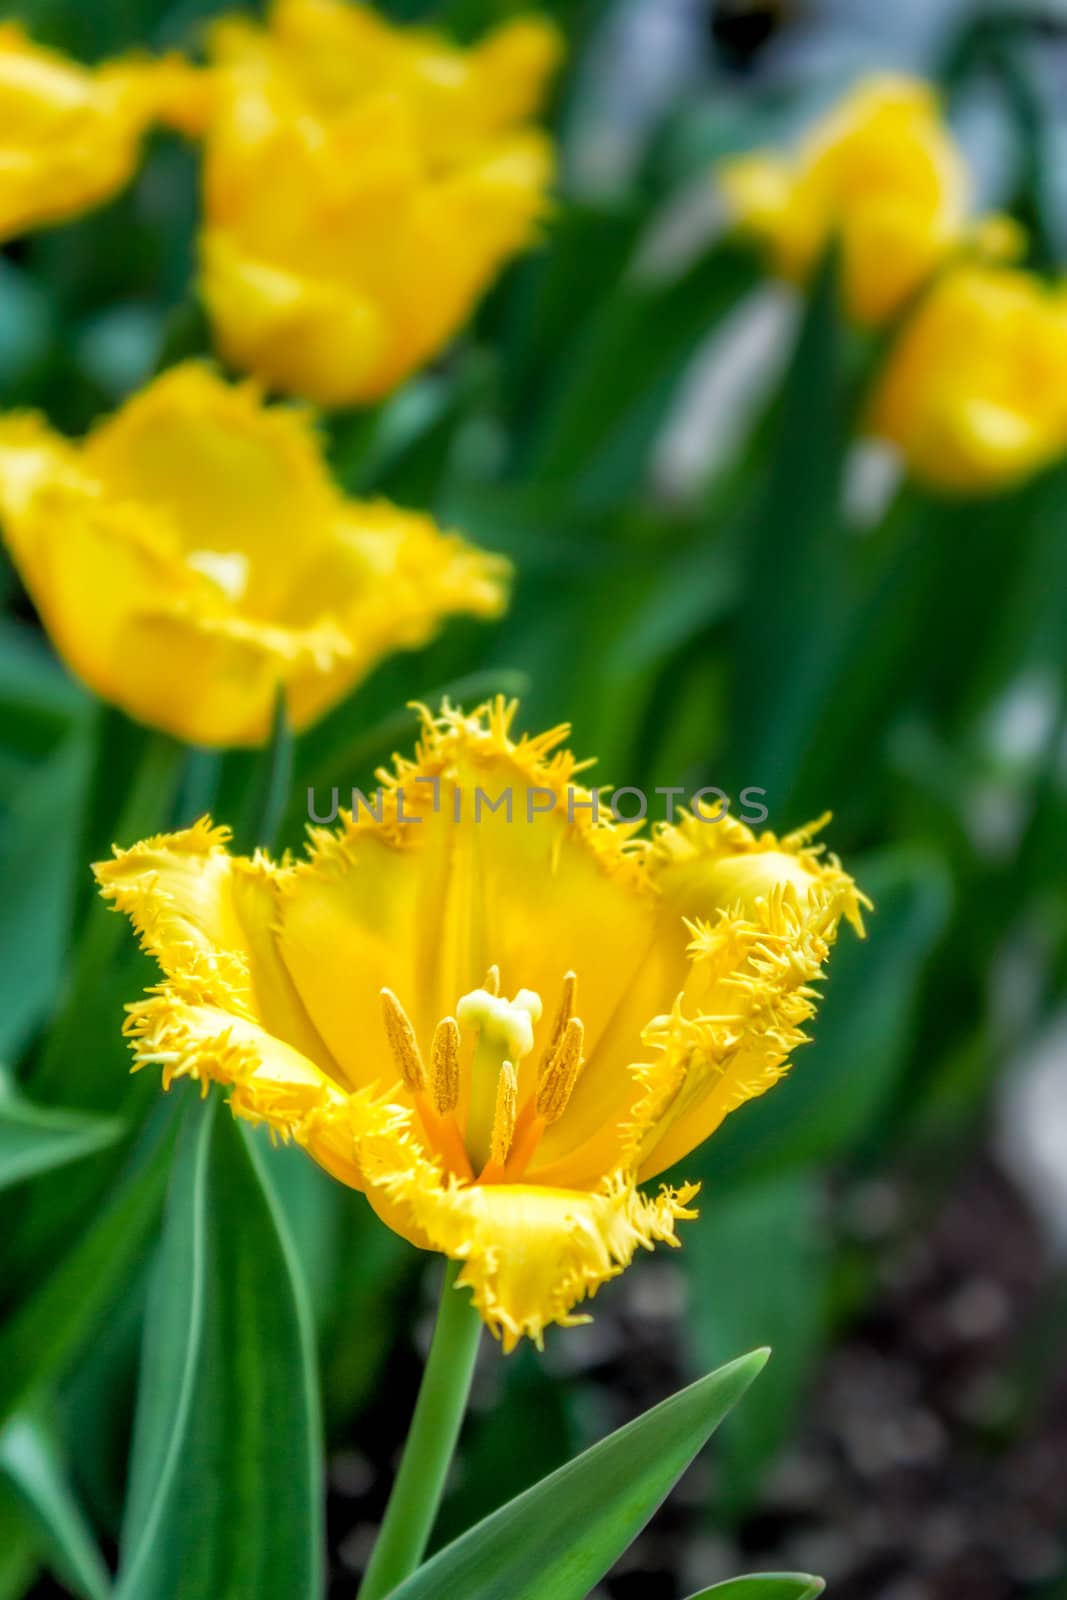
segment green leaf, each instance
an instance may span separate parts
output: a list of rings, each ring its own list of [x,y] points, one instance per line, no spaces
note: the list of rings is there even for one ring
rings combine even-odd
[[[727,1580],[691,1596],[688,1600],[813,1600],[824,1592],[825,1585],[822,1579],[804,1574],[759,1574]]]
[[[4,731],[4,760],[15,755],[40,759],[75,722],[88,717],[90,702],[77,683],[62,669],[43,636],[27,623],[11,617],[0,618],[0,718]]]
[[[765,1364],[769,1351],[755,1351],[694,1383],[603,1440],[469,1530],[399,1586],[389,1600],[438,1600],[447,1593],[471,1600],[583,1600],[626,1549],[733,1405],[738,1401]]]
[[[115,1142],[122,1130],[119,1119],[91,1116],[80,1112],[39,1107],[26,1100],[0,1093],[0,1190],[103,1149]]]
[[[88,1228],[77,1234],[69,1251],[41,1284],[8,1319],[0,1332],[0,1422],[6,1420],[30,1395],[60,1375],[109,1306],[141,1254],[145,1239],[155,1222],[164,1187],[169,1139],[169,1117],[162,1112],[148,1131],[120,1183]]]
[[[310,1318],[288,1237],[245,1132],[212,1098],[190,1104],[182,1127],[166,1221],[146,1322],[118,1595],[121,1600],[179,1600],[317,1600],[321,1586],[321,1501],[318,1405]]]
[[[751,259],[719,245],[678,276],[666,282],[632,282],[611,296],[592,323],[587,337],[574,359],[563,364],[547,431],[536,446],[526,472],[567,491],[567,500],[595,506],[620,501],[639,487],[651,445],[667,415],[679,381],[701,338],[711,331],[717,319],[753,281]]]
[[[757,783],[772,795],[775,807],[783,806],[812,724],[819,714],[823,685],[836,649],[840,623],[847,544],[839,510],[843,467],[849,442],[836,261],[831,254],[813,286],[785,384],[765,493],[757,504],[749,542],[745,592],[738,616],[734,653],[734,726],[730,743],[730,788]]]
[[[68,737],[20,788],[0,836],[0,882],[4,883],[0,928],[0,1054],[14,1060],[51,1009],[60,982],[73,912],[75,878],[82,865],[77,859],[77,832],[71,825],[87,777],[89,748],[86,740],[76,734]]]
[[[804,1173],[788,1173],[759,1184],[717,1192],[707,1225],[690,1230],[682,1257],[689,1284],[689,1315],[685,1323],[698,1371],[720,1362],[729,1351],[762,1342],[774,1348],[775,1358],[740,1415],[728,1418],[716,1440],[715,1451],[721,1485],[717,1505],[734,1521],[756,1497],[764,1473],[791,1434],[805,1385],[825,1333],[829,1248],[819,1213],[819,1184]]]
[[[21,398],[20,386],[44,357],[54,330],[54,310],[45,287],[30,274],[5,257],[0,263],[0,391],[5,409]]]
[[[0,1600],[19,1600],[31,1590],[39,1563],[28,1523],[28,1517],[24,1506],[9,1485],[0,1479]]]
[[[279,692],[275,705],[270,740],[253,760],[248,776],[241,819],[235,831],[234,848],[240,852],[251,854],[258,848],[271,849],[290,798],[293,764],[293,735],[288,723],[284,695]]]
[[[42,1536],[45,1552],[75,1594],[89,1600],[107,1600],[111,1593],[110,1577],[86,1519],[71,1490],[64,1465],[50,1429],[37,1418],[21,1414],[12,1418],[0,1434],[0,1471],[15,1490]]]

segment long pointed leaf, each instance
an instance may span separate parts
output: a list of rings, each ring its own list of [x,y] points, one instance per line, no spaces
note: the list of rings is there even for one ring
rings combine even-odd
[[[824,1592],[825,1585],[820,1578],[801,1574],[759,1574],[727,1580],[689,1597],[689,1600],[814,1600]]]
[[[120,1600],[238,1600],[318,1600],[321,1587],[321,1501],[318,1406],[311,1325],[302,1282],[281,1220],[250,1143],[230,1116],[219,1116],[214,1099],[191,1105],[184,1123],[146,1327],[119,1590]]]
[[[4,1421],[34,1392],[59,1375],[100,1318],[136,1262],[155,1219],[164,1188],[170,1120],[161,1118],[134,1158],[129,1171],[96,1218],[41,1285],[6,1322],[0,1334],[0,1422]]]
[[[770,1352],[756,1351],[699,1380],[609,1436],[468,1531],[399,1586],[389,1600],[441,1600],[452,1595],[468,1600],[583,1600],[634,1539],[721,1421],[761,1370]]]
[[[39,1107],[26,1100],[0,1095],[0,1191],[29,1178],[93,1154],[113,1143],[122,1131],[122,1123],[118,1119],[93,1116],[81,1112]]]
[[[89,1600],[107,1600],[111,1593],[110,1577],[93,1537],[91,1529],[68,1484],[63,1464],[49,1429],[36,1418],[20,1415],[12,1418],[0,1436],[0,1471],[18,1495],[43,1536],[57,1571],[64,1577],[75,1594]]]

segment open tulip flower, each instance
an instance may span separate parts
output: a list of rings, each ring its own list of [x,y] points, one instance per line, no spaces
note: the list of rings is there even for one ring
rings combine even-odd
[[[91,69],[32,42],[16,22],[0,24],[0,240],[39,226],[69,218],[112,197],[131,180],[139,159],[142,138],[149,125],[159,121],[189,132],[197,130],[204,113],[203,76],[179,58],[131,58]]]
[[[544,211],[553,163],[551,141],[525,121],[535,110],[560,49],[556,33],[546,22],[520,20],[503,27],[467,53],[428,32],[396,30],[365,8],[327,0],[290,0],[274,7],[269,29],[229,19],[213,33],[217,89],[205,154],[205,217],[201,253],[201,290],[226,359],[274,388],[335,406],[377,399],[437,353],[462,323],[504,262],[531,241]]]
[[[908,320],[890,352],[873,401],[872,424],[876,432],[896,444],[915,475],[936,487],[967,493],[993,491],[1022,478],[1060,456],[1067,447],[1067,288],[1049,285],[1027,272],[969,265],[944,273]]]
[[[922,81],[880,74],[864,81],[810,131],[793,155],[759,151],[722,163],[717,178],[739,228],[768,247],[778,273],[791,280],[805,281],[833,239],[840,243],[844,297],[851,316],[863,324],[877,324],[896,313],[948,255],[969,243],[992,256],[1013,253],[1019,246],[1019,230],[1005,217],[988,217],[976,224],[970,217],[969,175],[962,156],[940,114],[934,89]]]
[[[140,720],[193,743],[214,746],[259,744],[268,737],[279,692],[297,731],[333,705],[389,652],[424,643],[448,613],[495,616],[504,605],[507,564],[439,531],[429,518],[382,502],[362,503],[344,498],[330,478],[308,418],[292,409],[265,406],[252,386],[231,386],[198,362],[165,372],[77,445],[57,434],[36,414],[0,417],[0,515],[9,549],[58,651],[94,691]]]
[[[579,766],[560,745],[567,729],[512,739],[513,706],[497,701],[469,716],[448,708],[426,721],[415,762],[399,761],[378,792],[336,831],[316,830],[305,861],[232,858],[223,831],[207,824],[142,842],[95,869],[104,895],[127,914],[166,980],[130,1010],[128,1026],[138,1064],[161,1066],[165,1086],[181,1076],[228,1086],[233,1112],[296,1141],[334,1177],[364,1192],[381,1219],[414,1243],[458,1260],[479,1312],[509,1349],[553,1323],[575,1322],[574,1306],[625,1267],[638,1246],[671,1243],[696,1191],[687,1183],[646,1196],[637,1185],[667,1170],[713,1133],[727,1114],[778,1081],[814,1007],[814,990],[842,914],[861,932],[861,895],[837,862],[811,846],[809,833],[755,837],[741,822],[688,815],[647,842],[595,807],[597,798],[574,781]]]

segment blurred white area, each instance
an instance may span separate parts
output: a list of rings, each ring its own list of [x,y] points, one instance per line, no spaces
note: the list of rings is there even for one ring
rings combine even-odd
[[[862,533],[874,530],[880,523],[904,478],[904,468],[901,456],[895,447],[888,442],[872,437],[859,437],[851,446],[846,462],[842,498],[845,523],[855,532]]]
[[[1050,1248],[1061,1261],[1067,1258],[1067,1011],[1063,1011],[1027,1051],[1026,1060],[1004,1075],[999,1096],[996,1139],[999,1157],[1030,1202],[1044,1230]]]
[[[706,45],[707,0],[622,0],[608,14],[590,48],[577,91],[564,172],[568,191],[586,197],[609,195],[625,188],[641,158],[647,137],[680,94],[704,81],[708,66]]]
[[[793,71],[850,73],[895,67],[920,72],[927,69],[932,59],[947,46],[961,22],[976,9],[972,0],[883,0],[819,0],[812,4],[787,4],[784,12],[795,19],[767,49],[767,59],[774,65],[787,62]]]
[[[651,467],[655,490],[667,500],[683,500],[702,490],[737,456],[780,377],[791,349],[799,307],[798,297],[786,287],[770,282],[748,295],[719,325],[695,354],[673,410],[663,430]]]

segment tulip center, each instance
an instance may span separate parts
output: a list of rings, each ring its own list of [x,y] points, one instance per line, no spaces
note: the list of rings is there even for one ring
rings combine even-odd
[[[506,1161],[514,1130],[518,1090],[517,1069],[519,1061],[533,1050],[533,1026],[542,1016],[541,998],[533,991],[521,989],[510,1002],[489,988],[479,988],[461,997],[455,1011],[460,1027],[476,1030],[476,1042],[471,1072],[470,1096],[464,1141],[475,1172],[483,1169],[491,1157],[501,1164]]]
[[[249,558],[238,552],[223,552],[208,550],[197,550],[186,556],[186,564],[208,578],[231,601],[236,603],[244,598],[249,582]]]
[[[540,996],[522,988],[510,1000],[500,996],[498,968],[491,967],[484,985],[459,998],[455,1013],[439,1022],[434,1032],[429,1069],[424,1064],[411,1022],[390,989],[381,990],[387,1036],[402,1078],[413,1099],[424,1134],[451,1173],[462,1180],[487,1183],[519,1181],[547,1126],[563,1114],[583,1065],[584,1026],[575,1014],[576,980],[573,972],[566,975],[559,1005],[543,1046],[532,1090],[519,1104],[519,1063],[532,1052],[543,1011]],[[464,1033],[468,1036],[469,1076],[465,1123],[460,1129],[461,1053]]]

